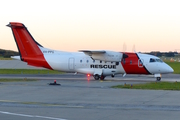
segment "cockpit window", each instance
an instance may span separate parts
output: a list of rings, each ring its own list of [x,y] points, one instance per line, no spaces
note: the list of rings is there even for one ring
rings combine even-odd
[[[150,62],[164,62],[160,59],[150,58]]]
[[[150,62],[155,62],[155,59],[151,58],[150,57]]]
[[[156,59],[157,62],[164,62],[160,59]]]

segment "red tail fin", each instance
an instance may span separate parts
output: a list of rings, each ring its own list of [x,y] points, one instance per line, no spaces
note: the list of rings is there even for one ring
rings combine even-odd
[[[36,42],[27,29],[22,23],[12,22],[11,22],[6,26],[11,27],[16,43],[17,46],[20,54],[21,60],[26,62],[30,65],[41,67],[46,67],[44,68],[52,69],[46,61],[43,54],[40,49],[39,47],[43,47],[37,42]]]

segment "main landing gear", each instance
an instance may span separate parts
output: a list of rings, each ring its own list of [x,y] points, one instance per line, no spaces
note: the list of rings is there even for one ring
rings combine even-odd
[[[100,80],[98,79],[103,80],[104,80],[106,76],[102,75],[95,74],[94,76],[93,74],[93,76],[95,80]],[[115,77],[114,73],[113,75],[112,73],[111,77]]]
[[[103,79],[107,76],[101,75],[101,76],[97,74],[96,74],[93,76],[95,80],[100,80],[98,79],[103,80],[105,80]]]

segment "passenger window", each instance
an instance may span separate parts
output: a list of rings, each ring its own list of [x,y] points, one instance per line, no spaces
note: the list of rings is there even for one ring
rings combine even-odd
[[[89,61],[90,60],[87,60],[87,64]]]
[[[132,60],[130,60],[130,64],[132,64]]]
[[[102,63],[102,61],[99,62]]]
[[[80,60],[80,63],[82,63],[82,60]]]
[[[93,63],[95,63],[95,60],[93,60]]]
[[[119,62],[116,62],[116,65],[119,65]]]

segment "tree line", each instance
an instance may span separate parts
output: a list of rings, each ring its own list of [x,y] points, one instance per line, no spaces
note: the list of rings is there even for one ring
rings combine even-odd
[[[154,55],[155,56],[160,57],[164,56],[165,57],[174,57],[179,54],[177,53],[179,52],[170,52],[172,51],[168,52],[163,52],[157,51],[153,51],[151,52],[146,52],[146,54]],[[12,56],[18,56],[19,54],[20,53],[15,51],[9,50],[0,49],[0,57],[9,58]]]
[[[174,57],[179,54],[177,53],[179,52],[170,52],[172,51],[168,52],[163,52],[157,51],[153,51],[149,53],[145,53],[148,54],[153,55],[159,57]]]
[[[9,58],[12,56],[18,56],[19,54],[20,53],[15,51],[9,50],[0,49],[0,57]]]

